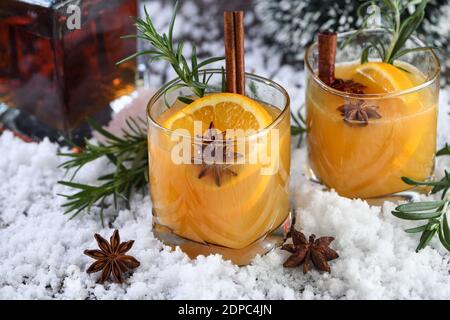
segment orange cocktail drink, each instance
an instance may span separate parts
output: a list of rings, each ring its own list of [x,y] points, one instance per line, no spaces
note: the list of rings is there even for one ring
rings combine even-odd
[[[289,214],[288,184],[290,172],[290,125],[289,98],[284,90],[273,82],[248,74],[246,80],[252,89],[247,91],[247,96],[236,94],[211,91],[201,98],[195,97],[185,88],[176,89],[177,81],[168,84],[153,97],[148,107],[149,127],[150,190],[153,206],[155,233],[161,239],[170,245],[181,245],[182,249],[194,256],[201,253],[218,252],[239,264],[244,264],[257,253],[262,253],[275,244],[270,234],[284,224]],[[221,79],[221,71],[208,71],[212,76],[212,81]],[[177,100],[180,95],[194,101]]]
[[[391,65],[374,59],[364,63],[359,62],[358,56],[367,37],[380,37],[380,31],[373,31],[361,36],[361,41],[355,40],[351,46],[338,52],[335,72],[336,78],[358,87],[344,92],[323,83],[317,76],[317,65],[314,54],[317,47],[313,45],[306,55],[307,75],[306,104],[307,112],[308,145],[309,163],[312,175],[327,186],[334,189],[341,195],[352,198],[368,198],[389,196],[411,188],[400,179],[404,176],[422,181],[430,177],[433,171],[436,145],[439,81],[439,64],[433,52],[429,51],[408,54]],[[340,43],[349,35],[338,36]],[[416,38],[410,41],[420,42]]]

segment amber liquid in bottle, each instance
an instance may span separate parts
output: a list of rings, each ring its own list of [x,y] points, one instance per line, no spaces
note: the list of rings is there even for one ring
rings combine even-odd
[[[134,61],[116,65],[118,61],[136,52],[136,42],[132,40],[122,40],[121,36],[136,33],[131,16],[137,16],[136,0],[92,0],[72,1],[48,0],[0,0],[0,102],[33,116],[40,122],[64,133],[69,133],[81,125],[88,118],[108,107],[109,102],[134,90],[136,65]],[[68,10],[68,5],[78,5],[80,28],[69,29],[67,21],[74,12]]]

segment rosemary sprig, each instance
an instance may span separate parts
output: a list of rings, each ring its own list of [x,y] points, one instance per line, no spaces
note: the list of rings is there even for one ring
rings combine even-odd
[[[380,14],[384,19],[386,25],[377,26],[387,31],[390,35],[390,42],[387,44],[380,39],[376,38],[370,39],[368,44],[363,50],[361,56],[361,63],[368,62],[369,55],[371,51],[375,51],[383,62],[391,64],[396,60],[403,56],[412,52],[430,50],[435,48],[426,46],[425,47],[405,48],[406,41],[411,37],[421,24],[425,15],[425,10],[429,0],[370,0],[362,3],[358,10],[358,14],[362,19],[362,23],[360,29],[355,33],[353,37],[348,38],[343,44],[343,48],[371,25],[369,22],[373,19],[375,15]],[[414,12],[409,15],[407,9],[413,6],[415,6]]]
[[[306,126],[306,122],[302,113],[303,105],[297,112],[296,114],[291,111],[291,117],[294,122],[295,123],[291,125],[291,135],[294,136],[299,136],[297,146],[298,149],[302,144],[307,131]]]
[[[448,144],[446,144],[443,148],[439,150],[436,154],[438,156],[450,155],[450,145]]]
[[[59,166],[67,170],[75,169],[71,177],[68,181],[59,181],[60,184],[79,190],[78,192],[70,195],[61,195],[68,200],[63,205],[66,214],[70,213],[72,218],[84,211],[90,211],[93,206],[100,206],[100,214],[103,224],[103,211],[106,206],[106,200],[112,195],[115,208],[117,208],[119,199],[125,202],[126,206],[129,207],[129,202],[132,192],[136,190],[144,190],[147,184],[148,176],[147,136],[143,128],[146,128],[145,120],[129,118],[126,122],[126,128],[122,129],[123,136],[119,137],[104,129],[96,123],[91,121],[90,124],[104,139],[103,143],[94,144],[87,141],[84,149],[79,153],[59,153],[60,156],[68,157],[70,159]],[[101,176],[97,178],[99,185],[95,186],[72,182],[79,170],[87,164],[102,157],[108,158],[110,162],[115,165],[115,171]]]
[[[117,63],[119,64],[140,56],[149,56],[150,63],[157,60],[164,60],[170,63],[176,73],[181,80],[181,84],[173,88],[174,90],[183,87],[189,87],[196,96],[202,97],[208,87],[208,79],[205,72],[202,73],[202,68],[219,61],[224,60],[224,57],[215,57],[209,58],[199,63],[198,61],[196,45],[192,45],[192,51],[190,57],[191,63],[189,64],[187,59],[183,53],[184,42],[180,41],[177,45],[174,44],[173,35],[173,31],[177,14],[180,8],[179,1],[177,1],[170,21],[168,33],[158,33],[145,7],[144,6],[145,15],[145,19],[136,18],[135,23],[138,31],[138,35],[130,35],[122,37],[124,38],[138,38],[147,41],[152,47],[152,49],[138,52]],[[182,102],[192,101],[185,97],[180,97]]]
[[[436,194],[442,191],[441,200],[437,201],[433,201],[415,202],[401,205],[396,207],[392,214],[399,218],[407,220],[428,220],[427,223],[418,227],[404,230],[409,233],[422,233],[419,243],[416,249],[417,252],[426,247],[434,236],[438,234],[440,241],[445,248],[450,252],[450,229],[448,223],[447,215],[450,207],[450,174],[446,170],[444,177],[438,181],[423,182],[404,177],[401,179],[407,184],[415,186],[427,186],[432,187],[431,193]],[[449,151],[447,146],[438,152],[438,155],[450,154],[444,152]]]

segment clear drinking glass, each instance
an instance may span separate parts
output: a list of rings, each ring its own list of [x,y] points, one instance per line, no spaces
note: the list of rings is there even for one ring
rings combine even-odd
[[[352,94],[336,90],[322,82],[317,76],[318,64],[318,46],[316,42],[307,49],[305,59],[307,83],[306,92],[306,107],[307,115],[309,174],[310,178],[321,182],[328,187],[336,190],[340,195],[351,198],[364,198],[393,199],[399,196],[403,198],[412,196],[411,187],[402,181],[402,176],[425,181],[433,174],[436,143],[440,64],[433,51],[412,52],[397,60],[398,69],[377,65],[375,69],[367,72],[374,80],[375,86],[404,86],[409,80],[413,85],[408,89],[384,93],[371,93],[372,88],[368,87],[365,94]],[[347,80],[362,66],[359,62],[362,50],[370,40],[379,39],[387,43],[388,39],[385,30],[370,30],[359,34],[352,32],[338,35],[338,47],[336,61],[336,78]],[[382,118],[370,120],[366,123],[345,120],[339,107],[350,104],[362,106],[375,106]],[[425,46],[419,39],[412,37],[406,45],[410,48]],[[352,35],[354,40],[342,50],[339,46]],[[370,61],[376,61],[376,56],[370,56]]]
[[[289,96],[281,86],[267,79],[251,74],[246,74],[247,96],[260,103],[272,116],[273,122],[267,127],[250,135],[228,137],[214,142],[226,144],[228,150],[232,150],[240,155],[237,161],[230,158],[216,164],[228,173],[222,175],[219,184],[214,177],[213,170],[202,176],[205,164],[197,163],[188,155],[188,163],[178,160],[180,144],[188,145],[187,152],[197,153],[199,145],[206,144],[199,136],[165,128],[162,124],[164,120],[177,114],[186,104],[176,99],[180,96],[194,98],[193,94],[188,88],[179,86],[180,80],[176,79],[168,83],[159,90],[149,102],[147,111],[149,127],[148,131],[150,192],[153,205],[153,227],[155,235],[167,245],[178,246],[192,258],[201,254],[205,255],[217,253],[239,265],[247,264],[257,254],[263,254],[282,243],[284,236],[290,225],[290,210],[288,188],[290,173],[290,127]],[[205,75],[210,78],[207,94],[222,91],[222,70],[208,70]]]

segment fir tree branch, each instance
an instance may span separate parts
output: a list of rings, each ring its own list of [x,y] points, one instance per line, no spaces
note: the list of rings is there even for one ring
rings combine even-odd
[[[66,186],[77,190],[77,192],[69,195],[61,194],[68,201],[62,205],[65,209],[65,214],[71,214],[71,218],[73,218],[82,212],[88,212],[95,206],[100,207],[102,217],[104,208],[106,207],[105,202],[109,197],[113,197],[115,209],[118,205],[118,199],[123,200],[128,208],[132,192],[138,190],[144,190],[147,185],[148,177],[147,135],[143,128],[147,128],[144,120],[140,119],[129,118],[126,122],[126,128],[122,129],[123,136],[119,137],[106,130],[96,123],[91,121],[91,126],[104,138],[105,142],[94,144],[87,141],[84,149],[79,153],[58,153],[61,156],[70,158],[59,166],[69,171],[74,169],[74,172],[69,180],[65,181],[59,181],[59,183]],[[98,185],[89,185],[72,182],[80,169],[89,163],[105,156],[115,167],[115,171],[101,176],[97,178]]]
[[[447,214],[449,213],[450,203],[450,174],[445,170],[444,177],[438,181],[427,181],[423,182],[404,177],[402,179],[406,184],[414,186],[427,186],[432,187],[432,194],[442,193],[440,201],[435,201],[415,202],[401,205],[396,207],[392,214],[400,219],[411,220],[429,220],[426,224],[418,227],[404,230],[409,233],[422,233],[419,243],[416,249],[417,252],[426,247],[434,236],[437,234],[443,246],[450,252],[450,228],[448,223]],[[450,155],[447,144],[444,148],[436,153],[439,155]]]

